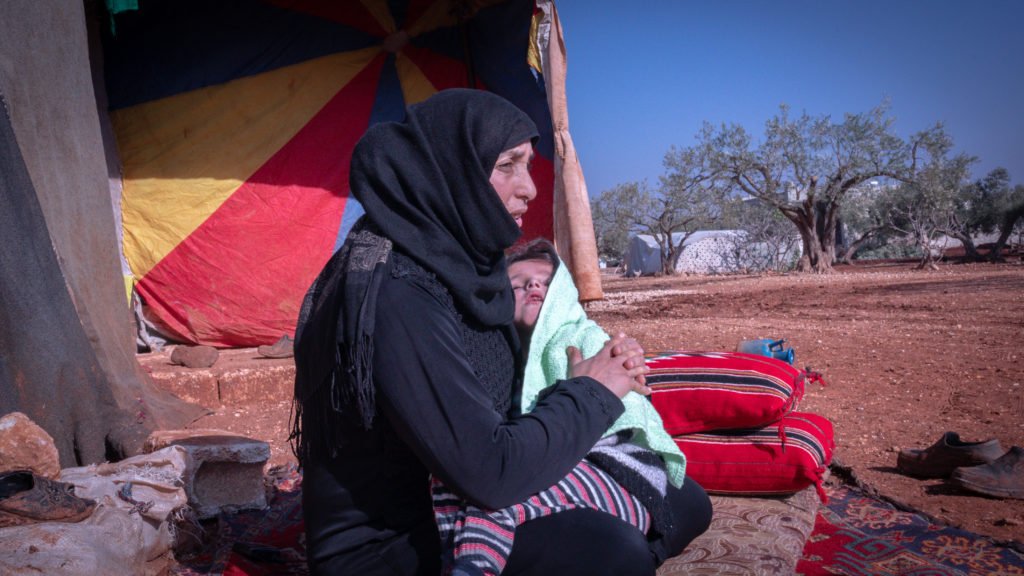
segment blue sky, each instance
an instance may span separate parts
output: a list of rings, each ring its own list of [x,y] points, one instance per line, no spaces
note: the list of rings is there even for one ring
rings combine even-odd
[[[794,113],[827,114],[841,120],[844,113],[866,112],[889,97],[897,134],[905,138],[942,120],[959,150],[979,157],[972,174],[977,179],[999,165],[1009,169],[1013,184],[1024,184],[1024,0],[849,0],[845,1],[743,0],[556,0],[566,45],[569,124],[592,198],[619,183],[646,179],[654,185],[663,172],[662,161],[670,146],[690,146],[703,122],[741,124],[756,138],[762,137],[764,124],[786,102]]]

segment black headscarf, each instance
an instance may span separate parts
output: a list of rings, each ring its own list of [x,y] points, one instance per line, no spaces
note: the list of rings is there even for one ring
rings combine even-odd
[[[508,284],[503,254],[522,234],[488,180],[500,152],[539,137],[534,123],[525,113],[497,95],[477,90],[456,89],[439,92],[422,103],[411,105],[404,123],[381,123],[369,129],[353,151],[350,180],[351,191],[365,208],[367,216],[396,248],[436,275],[449,290],[462,313],[489,327],[510,321],[515,303]]]
[[[478,90],[456,89],[439,92],[427,100],[409,107],[405,121],[382,123],[370,128],[356,146],[351,160],[350,189],[366,211],[342,247],[327,264],[307,294],[300,312],[295,341],[297,412],[293,432],[300,454],[318,443],[326,448],[340,442],[336,416],[346,413],[369,429],[375,411],[371,369],[376,296],[393,246],[432,273],[447,287],[463,317],[486,327],[511,326],[515,303],[508,281],[504,253],[522,234],[488,179],[501,152],[538,137],[534,123],[526,114],[499,96]],[[318,431],[300,429],[303,411]]]

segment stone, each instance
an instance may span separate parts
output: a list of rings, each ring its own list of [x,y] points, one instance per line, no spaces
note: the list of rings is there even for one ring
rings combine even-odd
[[[0,472],[20,469],[29,470],[42,477],[53,480],[60,474],[59,454],[52,437],[25,414],[18,412],[12,412],[0,418]]]
[[[195,429],[161,430],[154,431],[150,434],[145,443],[143,449],[143,453],[150,453],[158,451],[180,441],[189,439],[194,437],[211,436],[227,436],[245,439],[246,437],[242,434],[220,429],[210,428],[197,428]]]
[[[216,362],[219,356],[219,351],[215,348],[211,346],[200,345],[198,346],[178,346],[172,351],[170,359],[173,364],[183,365],[189,368],[195,369],[212,367]]]
[[[262,509],[267,506],[263,480],[263,469],[270,456],[269,443],[222,431],[212,430],[155,431],[146,442],[146,451],[155,451],[170,445],[181,446],[188,454],[191,460],[184,476],[184,489],[190,505],[200,520],[214,517],[223,512],[229,513],[241,510]]]

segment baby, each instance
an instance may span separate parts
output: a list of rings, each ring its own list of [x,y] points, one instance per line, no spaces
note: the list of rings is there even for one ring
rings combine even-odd
[[[495,511],[482,510],[461,500],[435,479],[432,484],[435,513],[441,536],[446,568],[453,574],[500,574],[511,550],[516,526],[532,518],[576,507],[587,506],[615,514],[647,534],[649,528],[658,529],[660,505],[668,483],[681,486],[685,471],[685,459],[665,429],[659,415],[645,397],[631,391],[622,400],[626,410],[585,458],[564,480],[522,503]],[[514,323],[520,337],[526,361],[522,389],[517,408],[526,413],[533,409],[544,390],[569,375],[569,361],[565,348],[573,346],[586,358],[596,354],[610,337],[595,323],[586,317],[570,274],[561,263],[551,242],[538,238],[508,255],[508,272],[515,299]],[[604,502],[597,501],[578,487],[596,483],[609,489],[592,492],[619,493]]]

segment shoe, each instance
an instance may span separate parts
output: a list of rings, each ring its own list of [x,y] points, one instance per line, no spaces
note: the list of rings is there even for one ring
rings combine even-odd
[[[0,473],[0,527],[15,526],[37,522],[63,522],[72,523],[80,521],[90,516],[97,505],[94,500],[74,496],[74,485],[40,477],[27,470],[17,470]]]
[[[258,347],[257,351],[262,356],[270,358],[287,358],[293,356],[293,350],[294,340],[285,333],[274,345],[263,345]]]
[[[898,453],[897,468],[901,473],[922,478],[935,478],[948,477],[957,467],[969,467],[991,462],[1002,456],[1004,452],[996,439],[977,442],[962,442],[956,432],[946,432],[941,439],[925,450],[905,449]]]
[[[1024,499],[1024,449],[1014,446],[1004,455],[991,463],[970,467],[957,468],[952,474],[950,479],[951,483],[966,490],[1000,498]]]

